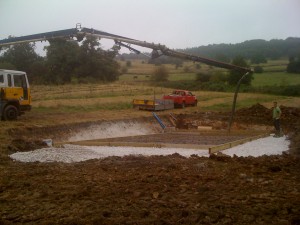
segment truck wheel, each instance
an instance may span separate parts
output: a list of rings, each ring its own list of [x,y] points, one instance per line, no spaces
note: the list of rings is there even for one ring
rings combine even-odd
[[[16,120],[18,115],[18,110],[15,106],[11,105],[7,106],[4,110],[4,114],[3,116],[4,120]]]

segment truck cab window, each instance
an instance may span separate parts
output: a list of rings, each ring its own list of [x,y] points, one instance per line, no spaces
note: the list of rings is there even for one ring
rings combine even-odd
[[[16,87],[20,87],[24,88],[28,85],[26,85],[26,80],[25,75],[14,75],[14,86]]]
[[[2,74],[0,74],[0,84],[3,83],[4,83],[4,75]]]

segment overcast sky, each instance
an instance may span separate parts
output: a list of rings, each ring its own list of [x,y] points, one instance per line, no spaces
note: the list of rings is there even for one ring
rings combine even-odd
[[[81,23],[83,27],[91,28],[144,41],[164,44],[171,48],[183,48],[222,43],[237,43],[253,39],[284,39],[288,37],[300,37],[300,0],[0,0],[0,39],[6,38],[10,35],[20,36],[71,28],[75,27],[76,23]],[[101,41],[102,45],[107,46],[110,44]]]

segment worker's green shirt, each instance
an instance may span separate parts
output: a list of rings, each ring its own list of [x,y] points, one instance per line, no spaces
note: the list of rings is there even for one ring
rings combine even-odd
[[[279,107],[277,106],[278,107],[274,107],[273,110],[273,119],[279,118],[281,114],[281,111]]]

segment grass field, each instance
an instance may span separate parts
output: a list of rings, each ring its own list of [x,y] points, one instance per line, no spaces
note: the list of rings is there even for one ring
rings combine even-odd
[[[300,75],[287,73],[285,71],[288,63],[287,59],[282,59],[278,60],[270,60],[266,63],[257,65],[252,65],[252,67],[258,66],[262,66],[264,70],[264,73],[258,74],[254,74],[254,78],[251,84],[255,87],[264,86],[281,86],[296,85],[300,84]],[[169,72],[169,81],[192,81],[196,79],[196,75],[198,72],[207,73],[211,74],[220,71],[227,71],[222,69],[201,64],[201,67],[197,69],[197,68],[193,62],[185,62],[182,67],[175,69],[175,65],[166,65]],[[120,81],[127,82],[147,82],[151,81],[151,75],[154,70],[156,66],[155,65],[140,61],[132,61],[131,67],[128,67],[128,71],[124,74],[120,76]],[[121,66],[125,66],[125,62],[121,62]],[[185,71],[188,70],[188,72]]]
[[[127,110],[132,111],[132,99],[146,99],[161,98],[162,95],[170,93],[173,89],[158,87],[148,86],[142,83],[129,84],[122,82],[117,82],[113,84],[102,84],[86,85],[48,86],[32,86],[33,111],[42,113],[57,112],[63,113],[78,112],[93,112],[101,110],[110,111]],[[189,107],[185,109],[185,111],[204,110],[230,110],[233,97],[233,93],[201,91],[197,91],[193,93],[197,96],[200,104],[196,107]],[[264,94],[240,93],[238,99],[237,107],[248,107],[254,104],[259,103],[269,107],[271,106],[274,99],[278,100],[281,104],[292,106],[296,104],[300,105],[300,98],[294,97],[275,96]]]
[[[295,85],[299,85],[300,83],[300,74],[292,74],[284,72],[267,72],[259,74],[254,74],[254,78],[252,82],[252,85],[255,86],[282,86]]]
[[[126,74],[120,76],[120,80],[113,83],[103,84],[78,84],[54,86],[32,85],[33,112],[42,114],[57,113],[91,113],[95,112],[116,113],[123,111],[127,115],[136,113],[136,110],[132,109],[132,99],[146,99],[161,98],[162,95],[170,93],[173,89],[156,86],[151,81],[151,72],[155,69],[155,65],[151,65],[141,61],[133,61]],[[233,93],[227,92],[215,92],[198,90],[193,93],[198,97],[199,103],[197,107],[189,107],[180,111],[185,112],[190,112],[207,110],[222,111],[230,111],[232,105]],[[267,94],[239,93],[237,105],[237,108],[248,107],[258,103],[265,105],[267,107],[271,107],[274,100],[277,100],[281,105],[292,106],[300,106],[300,97],[294,97],[276,96]],[[252,82],[253,87],[270,86],[291,85],[300,84],[300,74],[290,74],[283,72],[267,72],[259,74],[254,74],[254,79]],[[206,72],[225,71],[220,69],[202,65],[200,69],[195,67],[194,63],[188,62],[176,70],[174,65],[167,65],[169,72],[169,81],[192,81],[196,79],[196,72]],[[271,68],[280,67],[287,61],[281,60],[270,61],[266,64],[262,64],[262,66]],[[121,62],[121,66],[126,66],[126,62]],[[189,68],[189,72],[185,71]]]

